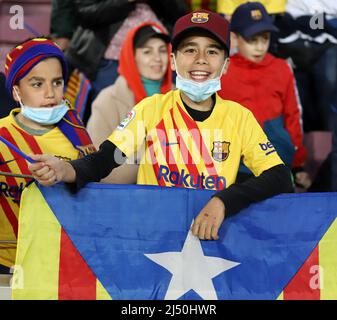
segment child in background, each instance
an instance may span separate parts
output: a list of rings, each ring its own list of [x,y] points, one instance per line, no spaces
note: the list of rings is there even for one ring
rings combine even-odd
[[[311,184],[310,176],[303,170],[307,155],[306,151],[302,143],[303,135],[301,119],[301,107],[298,96],[294,77],[291,69],[285,61],[277,58],[267,52],[269,47],[271,32],[277,30],[263,5],[258,2],[249,2],[241,5],[234,11],[231,22],[231,30],[237,45],[238,53],[232,56],[228,72],[222,78],[222,88],[219,94],[224,99],[236,101],[251,110],[280,156],[284,163],[292,168],[295,178],[295,183],[307,189]],[[241,165],[238,177],[239,180],[244,180],[251,174],[247,168]],[[261,146],[268,153],[269,145]]]

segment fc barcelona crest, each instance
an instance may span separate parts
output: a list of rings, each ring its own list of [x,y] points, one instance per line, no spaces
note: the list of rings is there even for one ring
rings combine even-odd
[[[228,158],[229,154],[229,150],[230,142],[222,141],[215,141],[213,142],[212,155],[213,159],[220,162],[223,161],[224,161]]]
[[[252,9],[251,14],[252,19],[257,21],[262,19],[262,12],[260,10],[256,9],[257,10],[253,10]]]
[[[206,23],[209,19],[209,14],[204,12],[196,12],[192,14],[191,22],[196,23]]]

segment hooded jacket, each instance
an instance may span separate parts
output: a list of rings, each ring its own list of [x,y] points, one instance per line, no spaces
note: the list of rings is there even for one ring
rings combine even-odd
[[[90,80],[94,80],[96,76],[99,63],[111,39],[121,26],[123,22],[134,9],[136,5],[136,1],[130,2],[127,0],[52,0],[51,32],[55,38],[60,38],[64,37],[72,39],[66,53],[67,59],[73,67],[78,69],[85,74]],[[187,4],[181,0],[147,0],[146,2],[151,8],[166,28],[170,30],[178,18],[188,12]]]
[[[87,125],[87,129],[93,141],[94,145],[98,147],[115,129],[118,125],[127,115],[134,106],[143,99],[147,97],[147,95],[141,80],[141,76],[138,70],[134,54],[134,48],[133,44],[135,35],[138,30],[147,25],[152,25],[166,33],[166,31],[159,25],[152,22],[146,22],[133,29],[129,32],[121,49],[119,71],[120,75],[114,84],[102,90],[94,101],[92,107],[92,112]],[[162,82],[161,93],[166,93],[172,89],[172,74],[170,66],[170,50],[168,47],[168,66]],[[115,177],[119,177],[119,174],[113,172]],[[116,180],[108,180],[107,181],[117,183]],[[133,181],[128,178],[127,182]],[[118,180],[121,184],[123,181]],[[115,169],[120,171],[120,168]]]

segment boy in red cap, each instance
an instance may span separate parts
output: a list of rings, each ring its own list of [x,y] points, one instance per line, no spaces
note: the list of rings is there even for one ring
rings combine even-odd
[[[35,38],[26,41],[12,49],[7,56],[5,68],[7,89],[10,95],[20,104],[21,108],[16,108],[6,117],[0,120],[0,135],[25,153],[48,153],[62,159],[71,160],[76,159],[89,153],[94,150],[91,140],[76,113],[63,99],[64,83],[67,72],[67,68],[63,53],[54,42],[45,38]],[[26,160],[6,145],[0,142],[0,182],[1,186],[0,203],[0,270],[8,272],[9,268],[15,264],[16,243],[18,228],[18,217],[21,194],[24,187],[33,180],[27,165]]]
[[[260,2],[248,2],[237,7],[232,16],[231,29],[233,36],[237,43],[238,53],[231,57],[231,64],[227,73],[222,79],[222,88],[219,94],[222,98],[238,102],[248,108],[254,115],[286,165],[293,169],[295,180],[301,187],[308,188],[312,182],[303,168],[306,161],[307,153],[302,143],[303,137],[301,118],[301,107],[293,74],[289,65],[283,60],[275,57],[267,52],[269,47],[271,32],[278,30],[274,25],[266,10]],[[242,164],[239,171],[239,179],[243,180],[248,178],[253,174]]]
[[[192,233],[202,239],[218,239],[218,230],[225,216],[233,214],[255,202],[282,192],[291,192],[293,188],[289,171],[280,159],[275,150],[249,110],[236,103],[222,100],[216,93],[220,88],[220,76],[227,71],[229,47],[229,26],[227,21],[218,14],[204,10],[200,10],[181,17],[174,26],[172,42],[172,68],[177,71],[176,89],[164,94],[156,94],[139,102],[107,140],[101,144],[99,151],[82,159],[69,162],[65,162],[47,155],[31,155],[38,162],[29,166],[34,177],[43,185],[51,185],[63,180],[76,189],[91,181],[98,181],[121,163],[124,156],[130,157],[136,152],[143,152],[139,168],[137,183],[164,186],[171,186],[200,189],[217,190],[196,218],[192,226]],[[256,175],[242,184],[235,184],[239,164],[241,158]]]

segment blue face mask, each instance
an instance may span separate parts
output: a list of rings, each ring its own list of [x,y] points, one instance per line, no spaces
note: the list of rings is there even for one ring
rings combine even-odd
[[[32,107],[24,105],[15,87],[14,86],[14,90],[20,103],[22,115],[28,119],[43,125],[52,125],[58,123],[62,119],[69,109],[69,108],[65,101],[62,101],[60,104],[53,107]]]
[[[176,68],[177,77],[176,78],[176,87],[185,93],[192,101],[197,102],[205,101],[216,92],[221,89],[221,81],[220,79],[223,71],[226,65],[226,61],[221,70],[220,76],[216,77],[217,78],[207,80],[203,82],[198,82],[188,79],[183,78],[178,72],[177,67]],[[176,65],[175,61],[174,59],[175,67]]]
[[[23,116],[33,121],[43,125],[50,125],[58,123],[64,116],[67,112],[69,108],[64,101],[62,103],[56,106],[52,107],[31,107],[23,105],[21,105],[21,112]]]

